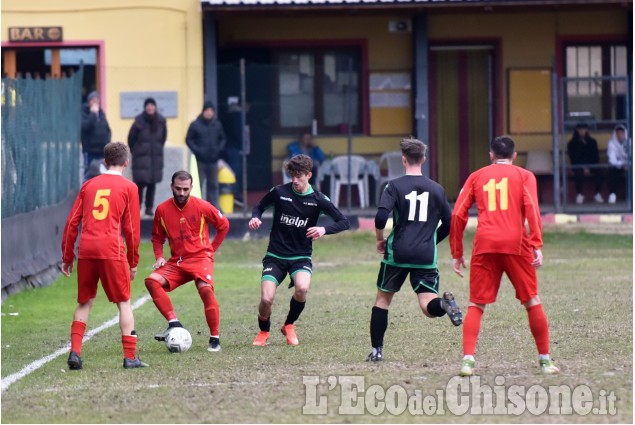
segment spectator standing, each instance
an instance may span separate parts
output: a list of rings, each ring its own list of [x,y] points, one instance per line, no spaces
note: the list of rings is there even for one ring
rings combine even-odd
[[[158,113],[155,99],[149,97],[144,102],[144,111],[135,118],[128,135],[128,144],[131,150],[133,160],[132,165],[133,180],[138,187],[139,205],[143,205],[143,195],[145,189],[145,215],[153,216],[153,208],[156,189],[156,184],[162,180],[164,161],[164,147],[167,137],[167,127],[165,118]]]
[[[217,162],[225,148],[226,142],[226,137],[222,124],[216,117],[216,112],[214,106],[210,101],[204,103],[202,112],[189,126],[186,137],[186,144],[196,157],[199,177],[201,185],[202,192],[206,194],[206,200],[210,202],[215,206],[218,205],[219,190],[218,183],[218,167]],[[206,192],[202,191],[206,184]]]
[[[93,161],[104,161],[104,148],[111,140],[111,131],[105,115],[100,105],[100,95],[95,90],[87,96],[87,104],[83,106],[82,110],[81,133],[81,138],[84,166],[84,182],[98,174],[90,171],[90,166]]]
[[[620,183],[625,181],[626,177],[626,173],[629,163],[629,151],[627,131],[625,125],[618,124],[613,131],[612,136],[608,143],[607,152],[609,166],[608,173],[608,183],[609,193],[608,202],[612,204],[616,203],[617,198],[616,193]]]
[[[591,167],[599,163],[599,153],[597,141],[589,135],[587,123],[578,123],[575,128],[574,132],[567,146],[569,158],[572,166],[577,166],[572,169],[575,178],[576,198],[576,203],[581,205],[584,201],[583,187],[584,177],[593,177],[594,183],[595,194],[594,198],[595,202],[600,203],[604,201],[601,194],[602,178],[600,169]]]

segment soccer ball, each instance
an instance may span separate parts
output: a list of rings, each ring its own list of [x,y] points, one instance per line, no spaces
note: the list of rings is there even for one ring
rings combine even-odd
[[[188,351],[192,344],[192,339],[191,335],[187,329],[180,327],[175,327],[170,329],[166,337],[165,342],[167,348],[170,353],[182,353]]]

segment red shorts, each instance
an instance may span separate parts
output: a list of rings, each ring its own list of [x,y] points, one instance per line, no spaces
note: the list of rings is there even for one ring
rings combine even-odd
[[[532,264],[533,259],[531,255],[518,255],[495,253],[487,253],[472,256],[470,263],[470,302],[481,304],[489,304],[495,302],[503,273],[507,275],[515,289],[515,297],[523,304],[538,294],[537,273]]]
[[[158,274],[167,280],[169,287],[165,289],[169,292],[191,281],[201,280],[213,287],[213,260],[209,258],[193,258],[184,260],[176,259],[171,259],[163,266],[153,272]]]
[[[130,275],[128,262],[124,260],[84,259],[79,259],[77,264],[78,282],[78,294],[77,299],[78,303],[83,304],[96,296],[97,292],[98,282],[100,281],[106,295],[110,302],[117,303],[130,300]]]

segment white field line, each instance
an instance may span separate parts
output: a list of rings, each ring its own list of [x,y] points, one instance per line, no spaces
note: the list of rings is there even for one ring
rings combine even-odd
[[[68,353],[70,349],[70,343],[52,353],[31,363],[18,372],[3,378],[1,384],[1,391],[4,392],[12,384],[22,378],[38,369],[47,363],[64,354]],[[93,336],[106,329],[113,326],[119,322],[119,317],[118,315],[104,323],[98,327],[90,331],[84,336],[83,341],[85,342],[91,339]],[[132,310],[134,310],[141,306],[150,299],[150,295],[146,294],[135,302],[132,306]]]

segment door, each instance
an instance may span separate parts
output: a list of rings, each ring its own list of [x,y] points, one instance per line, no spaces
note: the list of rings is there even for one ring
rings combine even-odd
[[[430,140],[431,176],[443,186],[450,201],[455,201],[463,184],[471,172],[489,163],[489,142],[492,137],[492,86],[492,67],[494,50],[488,46],[468,47],[432,47],[430,54]]]
[[[271,156],[272,136],[272,89],[275,70],[270,64],[270,53],[265,49],[219,49],[218,86],[219,116],[222,122],[227,110],[227,97],[240,97],[241,91],[240,70],[239,63],[241,58],[245,59],[245,74],[246,96],[249,107],[247,115],[247,123],[249,130],[250,153],[247,157],[247,190],[266,190],[271,188],[272,182]]]

